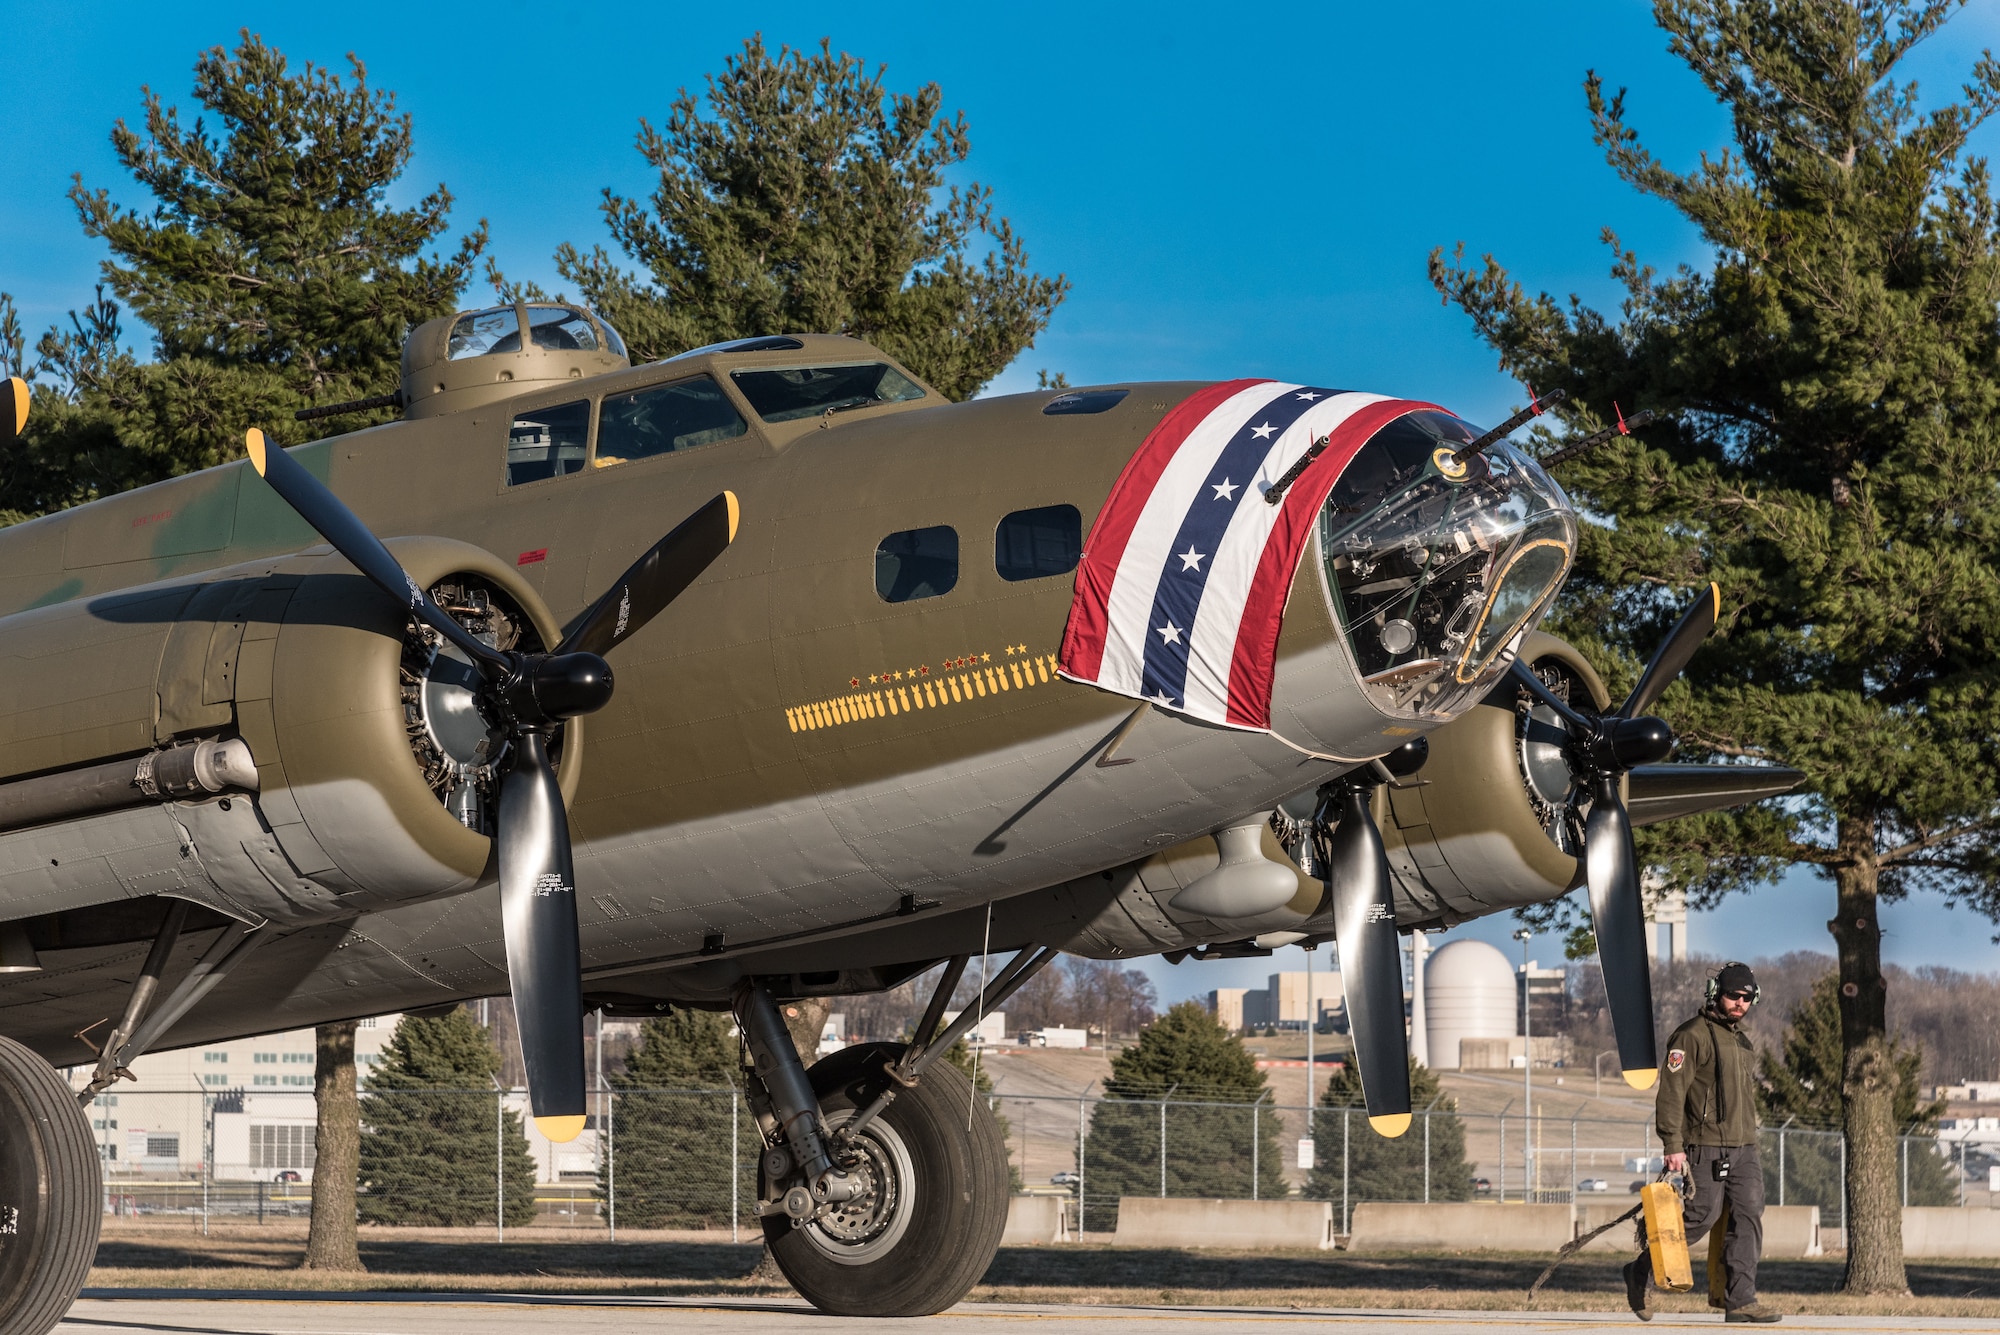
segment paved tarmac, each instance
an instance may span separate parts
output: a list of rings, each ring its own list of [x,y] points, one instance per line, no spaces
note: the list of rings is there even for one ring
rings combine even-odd
[[[932,1319],[886,1326],[878,1319],[827,1317],[798,1301],[472,1294],[229,1294],[123,1290],[111,1298],[98,1291],[79,1300],[57,1330],[58,1335],[545,1335],[555,1325],[566,1335],[629,1335],[633,1332],[717,1332],[721,1335],[798,1335],[799,1330],[836,1333],[934,1327],[956,1335],[1020,1335],[1022,1322],[1040,1323],[1049,1335],[1185,1335],[1227,1329],[1316,1326],[1348,1331],[1420,1332],[1424,1335],[1507,1335],[1546,1331],[1564,1335],[1722,1327],[1718,1317],[1660,1315],[1647,1327],[1623,1314],[1325,1310],[964,1304]],[[1968,1318],[1793,1317],[1779,1329],[1796,1332],[1896,1331],[1921,1332],[2000,1331],[2000,1322]]]

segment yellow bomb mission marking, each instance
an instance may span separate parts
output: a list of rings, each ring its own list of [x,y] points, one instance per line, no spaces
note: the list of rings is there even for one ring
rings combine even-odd
[[[860,687],[855,692],[784,709],[790,732],[810,731],[960,704],[1013,690],[1034,687],[1055,680],[1055,654],[1030,655],[1026,644],[1005,646],[1004,654],[978,653],[948,659],[945,666],[935,671],[927,663],[914,669],[875,673],[850,679],[849,687]]]

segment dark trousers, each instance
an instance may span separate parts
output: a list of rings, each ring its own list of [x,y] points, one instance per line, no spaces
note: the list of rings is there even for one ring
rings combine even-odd
[[[1689,1171],[1694,1183],[1694,1199],[1684,1209],[1685,1235],[1690,1248],[1723,1219],[1721,1259],[1726,1279],[1724,1306],[1732,1310],[1756,1303],[1756,1270],[1762,1247],[1763,1234],[1761,1218],[1765,1201],[1764,1181],[1756,1145],[1730,1147],[1688,1146]],[[1726,1180],[1716,1180],[1714,1164],[1726,1157],[1730,1172]]]

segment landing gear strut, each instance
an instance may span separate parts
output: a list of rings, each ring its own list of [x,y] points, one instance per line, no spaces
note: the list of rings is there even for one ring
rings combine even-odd
[[[45,1335],[64,1317],[81,1289],[96,1250],[100,1221],[98,1155],[77,1096],[46,1062],[19,1043],[0,1037],[0,1330],[10,1335]]]
[[[767,1147],[759,1161],[759,1212],[772,1258],[800,1294],[826,1313],[862,1316],[932,1315],[956,1303],[986,1271],[1005,1229],[1010,1191],[1006,1148],[994,1118],[956,1067],[939,1059],[985,1010],[994,1009],[1053,958],[1055,950],[1028,948],[995,978],[979,1003],[939,1033],[938,1022],[965,967],[965,956],[950,961],[912,1045],[866,1044],[837,1052],[806,1071],[765,987],[749,982],[737,993],[736,1011],[754,1071],[747,1095]]]

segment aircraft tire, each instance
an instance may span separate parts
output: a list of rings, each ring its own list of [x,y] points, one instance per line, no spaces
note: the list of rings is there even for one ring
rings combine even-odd
[[[63,1318],[79,1294],[96,1251],[101,1219],[99,1162],[87,1119],[72,1090],[43,1059],[19,1043],[0,1036],[0,1330],[10,1335],[45,1335]]]
[[[783,1214],[764,1219],[766,1239],[775,1262],[800,1294],[822,1311],[838,1315],[892,1317],[934,1315],[960,1300],[987,1270],[1005,1229],[1010,1194],[1006,1147],[990,1110],[975,1098],[967,1077],[943,1060],[926,1069],[915,1089],[905,1089],[864,1133],[871,1173],[892,1181],[889,1209],[882,1209],[880,1187],[841,1214],[796,1229]],[[900,1051],[900,1045],[871,1044],[843,1050],[816,1064],[808,1073],[831,1129],[870,1104],[886,1082],[881,1066]]]

